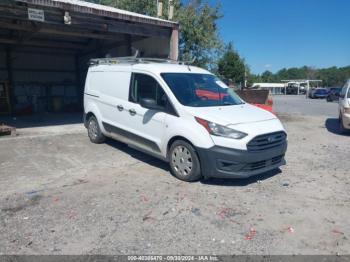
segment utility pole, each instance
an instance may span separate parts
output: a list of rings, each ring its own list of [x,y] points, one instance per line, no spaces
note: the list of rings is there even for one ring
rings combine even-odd
[[[247,72],[246,67],[245,65],[244,79],[244,89],[246,89],[247,85]]]
[[[172,20],[174,16],[174,1],[172,0],[168,0],[168,20]]]
[[[168,20],[172,20],[174,16],[174,0],[168,0],[168,16]],[[163,5],[164,7],[163,1],[165,0],[157,0],[156,4],[157,6],[157,17],[162,17],[163,15]]]
[[[162,17],[163,13],[163,0],[157,0],[157,17]]]

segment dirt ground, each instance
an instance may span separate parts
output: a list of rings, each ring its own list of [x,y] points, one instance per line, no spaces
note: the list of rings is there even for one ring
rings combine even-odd
[[[90,143],[83,127],[79,124],[71,129],[67,126],[59,132],[42,132],[36,135],[35,130],[15,138],[0,138],[0,254],[225,254],[350,254],[350,193],[350,136],[337,134],[336,118],[321,115],[281,114],[279,115],[288,132],[289,146],[286,158],[288,164],[278,171],[243,180],[211,180],[193,183],[182,182],[171,176],[165,163],[113,141],[98,145]]]

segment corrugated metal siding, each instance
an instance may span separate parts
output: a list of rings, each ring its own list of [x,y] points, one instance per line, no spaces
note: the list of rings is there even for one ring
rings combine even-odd
[[[127,11],[115,8],[77,0],[14,0],[20,2],[24,2],[30,4],[41,6],[58,8],[67,11],[71,11],[101,16],[114,18],[129,21],[156,25],[169,27],[174,28],[178,28],[178,23],[170,21],[148,16]]]

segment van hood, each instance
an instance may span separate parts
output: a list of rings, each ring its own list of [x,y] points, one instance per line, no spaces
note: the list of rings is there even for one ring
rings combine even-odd
[[[212,107],[186,107],[186,111],[195,117],[198,117],[206,120],[212,122],[225,126],[230,125],[236,125],[240,124],[258,122],[271,120],[277,118],[276,116],[269,112],[252,105],[246,103],[241,105],[226,106]]]

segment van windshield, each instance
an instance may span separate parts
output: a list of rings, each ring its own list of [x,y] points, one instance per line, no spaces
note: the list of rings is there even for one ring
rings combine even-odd
[[[213,75],[208,74],[186,73],[162,73],[161,75],[176,97],[180,103],[186,106],[197,107],[222,106],[237,105],[244,103],[239,97],[232,89],[227,87],[222,81]]]

